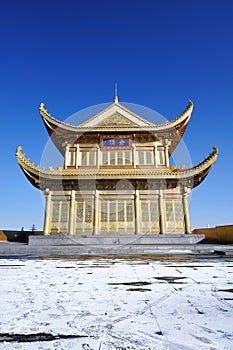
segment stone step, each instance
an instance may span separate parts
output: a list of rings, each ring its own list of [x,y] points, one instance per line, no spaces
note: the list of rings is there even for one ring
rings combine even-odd
[[[108,234],[104,235],[63,235],[41,236],[30,236],[28,245],[60,245],[58,246],[67,245],[90,245],[94,246],[115,245],[154,245],[161,244],[165,245],[170,244],[196,244],[204,239],[206,235],[198,234],[175,234],[153,234],[137,235],[133,234],[121,235],[112,235]]]
[[[117,258],[130,256],[159,256],[192,255],[198,256],[199,255],[206,255],[219,256],[220,251],[226,255],[232,256],[233,252],[233,245],[199,244],[175,244],[139,245],[134,244],[132,245],[94,245],[96,246],[88,245],[30,245],[19,243],[2,242],[0,245],[0,256],[3,257],[29,257],[28,256],[36,258],[41,257],[55,257],[62,256],[60,257],[71,256],[76,257],[87,256],[91,257],[95,256],[110,257],[111,255],[117,257]]]

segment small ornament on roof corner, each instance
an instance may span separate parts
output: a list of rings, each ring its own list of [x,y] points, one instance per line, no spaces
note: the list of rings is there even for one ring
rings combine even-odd
[[[21,153],[22,147],[23,146],[18,146],[16,151],[16,155],[19,155]]]
[[[40,110],[44,110],[44,107],[45,105],[42,101],[39,107]]]

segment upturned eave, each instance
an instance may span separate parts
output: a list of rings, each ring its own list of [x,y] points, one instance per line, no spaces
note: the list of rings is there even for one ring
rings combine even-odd
[[[162,124],[156,124],[149,122],[126,108],[122,105],[118,103],[117,104],[121,109],[143,121],[144,125],[127,125],[129,126],[121,125],[98,125],[87,126],[88,122],[94,120],[104,113],[111,109],[116,104],[114,103],[87,121],[81,124],[76,126],[60,121],[52,116],[44,107],[42,102],[39,108],[40,114],[48,133],[58,150],[64,155],[67,143],[74,143],[81,135],[86,134],[94,135],[92,134],[131,133],[135,134],[140,133],[150,133],[159,138],[166,138],[171,141],[169,145],[169,154],[171,155],[183,136],[190,119],[193,109],[193,105],[192,101],[189,101],[188,105],[184,112],[175,119],[169,122],[167,121]]]
[[[23,147],[18,147],[16,154],[17,160],[25,175],[34,187],[41,189],[44,189],[46,182],[54,185],[58,182],[62,182],[89,180],[107,180],[111,179],[115,180],[122,179],[130,179],[174,181],[186,184],[188,187],[193,188],[197,186],[205,179],[217,158],[218,152],[217,147],[213,147],[213,152],[202,162],[192,168],[182,170],[174,168],[162,169],[135,168],[113,169],[102,168],[100,169],[89,169],[85,168],[73,169],[63,169],[60,167],[56,169],[51,168],[48,170],[42,169],[38,166],[36,166],[27,159],[25,155],[21,151]]]

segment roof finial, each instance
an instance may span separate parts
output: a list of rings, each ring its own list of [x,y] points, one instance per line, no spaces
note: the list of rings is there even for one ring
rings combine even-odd
[[[114,102],[117,103],[118,103],[118,87],[116,82],[115,85],[115,93]]]

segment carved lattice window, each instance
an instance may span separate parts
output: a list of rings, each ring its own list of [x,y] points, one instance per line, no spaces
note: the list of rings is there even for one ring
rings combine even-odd
[[[87,223],[91,223],[93,220],[93,209],[91,203],[89,203],[85,202],[85,222]]]
[[[52,220],[52,222],[59,222],[59,202],[54,202],[53,205]]]
[[[84,201],[79,201],[77,202],[76,217],[76,222],[83,223],[81,222],[91,223],[93,220],[93,211],[92,202]]]
[[[182,202],[178,200],[167,200],[166,203],[166,217],[167,221],[178,221],[183,220],[183,209]]]
[[[53,203],[52,220],[53,223],[63,222],[68,222],[69,208],[69,203],[65,201],[58,201]]]
[[[101,204],[101,221],[103,222],[107,222],[108,220],[108,203],[104,201],[102,201]]]
[[[142,215],[142,221],[144,222],[148,222],[149,220],[149,203],[147,202],[143,202],[141,203]]]
[[[133,206],[132,202],[129,202],[126,208],[127,223],[128,222],[132,222],[134,217],[133,208]]]
[[[124,201],[118,201],[118,221],[125,221],[125,210]]]
[[[77,202],[76,218],[76,222],[83,222],[83,218],[84,208],[83,202]]]

